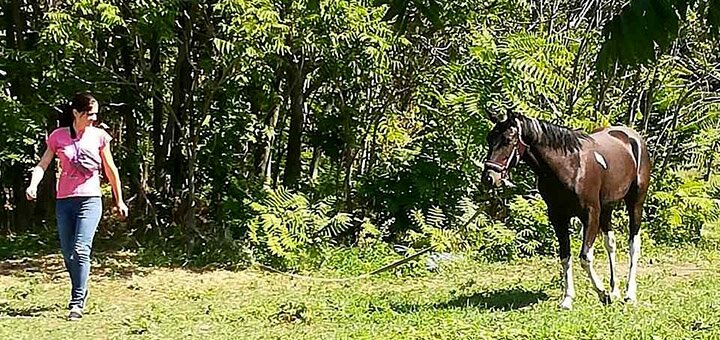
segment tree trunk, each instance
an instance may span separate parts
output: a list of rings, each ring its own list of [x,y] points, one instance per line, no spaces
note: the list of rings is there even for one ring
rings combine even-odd
[[[15,229],[24,230],[28,230],[38,218],[42,220],[44,216],[38,216],[33,212],[34,208],[33,204],[26,200],[24,192],[27,185],[25,178],[28,172],[23,164],[16,162],[10,166],[8,174],[12,195],[13,209],[13,225]],[[6,2],[3,11],[5,18],[7,28],[5,33],[6,43],[6,48],[12,50],[25,51],[27,46],[24,37],[24,32],[26,32],[26,19],[25,14],[21,9],[22,4],[20,0],[11,0]],[[22,104],[29,104],[31,101],[32,91],[29,74],[22,74],[23,70],[9,70],[8,77],[10,94],[14,97]],[[28,150],[27,154],[32,154],[32,150]]]
[[[300,181],[301,169],[302,137],[304,125],[304,95],[303,91],[304,79],[304,74],[302,69],[296,64],[291,61],[287,69],[287,84],[290,88],[290,98],[291,102],[290,109],[290,123],[288,139],[287,153],[284,176],[284,184],[289,187],[297,187]]]
[[[137,195],[143,190],[142,183],[140,176],[140,153],[138,119],[135,115],[135,111],[132,104],[140,100],[136,97],[137,92],[132,87],[126,85],[121,88],[119,95],[122,104],[118,110],[126,123],[126,136],[123,142],[127,151],[126,158],[124,164],[126,173],[130,183],[130,190],[127,194],[128,198]],[[128,36],[122,39],[121,51],[122,73],[124,79],[129,80],[133,77],[134,66],[132,41]],[[143,203],[144,199],[137,202]]]
[[[310,170],[309,172],[311,181],[315,181],[317,178],[319,171],[321,151],[319,147],[314,145],[313,149],[312,158],[310,165]]]
[[[633,82],[630,86],[631,91],[630,100],[626,102],[628,102],[628,106],[626,114],[626,124],[628,127],[635,128],[635,124],[636,116],[638,110],[640,106],[641,101],[644,94],[644,90],[640,81],[641,71],[636,69]]]
[[[268,175],[271,174],[273,186],[277,186],[280,179],[282,158],[284,154],[281,150],[284,142],[284,133],[287,122],[287,114],[289,99],[289,88],[285,91],[286,93],[285,100],[281,107],[282,107],[278,120],[278,127],[275,133],[276,139],[274,148],[270,150],[269,162],[267,170]],[[271,164],[273,151],[275,154],[275,165]]]
[[[166,127],[171,133],[171,138],[167,140],[165,150],[169,150],[170,158],[169,167],[172,194],[178,195],[181,191],[186,179],[185,174],[186,159],[182,151],[184,135],[189,114],[189,106],[192,102],[191,98],[192,94],[193,72],[190,62],[192,45],[193,20],[196,4],[183,3],[183,9],[178,18],[177,34],[180,41],[175,69],[175,80],[173,88],[172,114]],[[191,141],[185,139],[186,143]]]
[[[712,167],[715,160],[715,159],[716,152],[713,151],[717,150],[717,142],[713,142],[711,150],[714,152],[710,152],[707,160],[705,166],[706,166],[705,173],[703,177],[705,181],[709,181],[712,174]]]
[[[276,74],[277,77],[273,85],[274,91],[270,93],[271,99],[271,104],[269,109],[263,120],[263,129],[258,138],[259,142],[255,150],[254,163],[253,169],[256,176],[263,178],[267,176],[269,167],[272,148],[277,133],[276,129],[280,113],[280,98],[278,98],[277,94],[280,90],[281,82],[281,75],[278,71]]]
[[[343,184],[344,195],[345,209],[352,210],[351,198],[352,190],[352,178],[354,170],[354,165],[357,154],[358,154],[357,149],[349,147],[346,152],[345,163],[345,174]]]
[[[152,105],[152,137],[154,156],[154,176],[152,185],[155,189],[164,187],[163,172],[164,174],[164,163],[166,155],[163,151],[163,140],[162,136],[164,116],[165,112],[164,108],[164,104],[161,97],[164,90],[162,84],[164,83],[158,78],[154,78]],[[161,69],[161,57],[159,36],[154,33],[149,47],[151,63],[151,73],[156,77],[160,75]]]
[[[647,131],[650,119],[652,113],[654,97],[654,90],[657,85],[658,78],[657,73],[658,68],[656,64],[653,71],[653,76],[651,81],[643,97],[641,108],[643,116],[642,130],[643,132]]]

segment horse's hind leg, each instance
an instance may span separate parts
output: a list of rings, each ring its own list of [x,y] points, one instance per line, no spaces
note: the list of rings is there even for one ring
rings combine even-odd
[[[629,251],[630,259],[628,275],[627,288],[625,299],[626,302],[635,303],[636,301],[637,285],[636,281],[639,257],[641,248],[640,229],[642,210],[645,194],[644,190],[641,190],[634,184],[625,200],[627,207],[629,218]]]
[[[598,232],[600,223],[599,219],[600,211],[599,207],[590,207],[587,210],[587,216],[583,219],[584,231],[583,242],[580,257],[581,264],[587,273],[596,292],[602,302],[606,304],[609,303],[609,298],[604,289],[603,284],[593,267],[593,245]]]
[[[608,254],[609,264],[610,286],[610,291],[609,296],[611,300],[618,300],[620,297],[620,292],[618,288],[618,282],[615,269],[616,267],[616,242],[614,233],[611,229],[611,219],[614,206],[607,206],[602,209],[600,216],[600,229],[602,230],[604,237],[604,242],[605,248]]]

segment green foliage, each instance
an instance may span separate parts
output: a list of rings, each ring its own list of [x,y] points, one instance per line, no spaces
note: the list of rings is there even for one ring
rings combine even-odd
[[[375,5],[387,5],[387,9],[383,19],[393,22],[396,30],[400,33],[405,32],[409,22],[418,20],[426,19],[436,28],[440,28],[443,24],[443,20],[441,20],[442,10],[441,6],[437,0],[413,0],[409,1],[387,0],[374,0]],[[419,12],[421,16],[415,15],[415,12]]]
[[[692,169],[712,179],[720,159],[717,151],[720,141],[717,33],[718,1],[632,0],[618,14],[617,2],[584,3],[579,1],[529,2],[459,0],[455,1],[265,0],[171,1],[70,0],[50,2],[19,0],[1,6],[0,31],[6,32],[0,50],[0,226],[19,235],[33,229],[21,225],[26,216],[37,216],[39,229],[54,219],[50,202],[27,203],[23,197],[29,168],[37,161],[47,132],[55,127],[55,107],[77,91],[91,90],[102,103],[101,120],[108,125],[132,217],[126,221],[103,219],[107,241],[141,249],[142,258],[168,264],[212,264],[230,267],[246,264],[251,253],[265,262],[296,268],[327,260],[338,246],[356,245],[390,253],[388,243],[403,241],[444,251],[473,250],[482,257],[503,259],[553,253],[555,242],[539,198],[518,196],[534,186],[531,173],[522,168],[511,175],[519,188],[491,198],[478,181],[487,148],[485,138],[492,125],[487,116],[508,109],[587,131],[614,124],[632,125],[647,138],[656,176],[661,178],[649,198],[652,236],[665,243],[712,239],[714,220],[684,210],[711,211],[707,195],[699,192],[710,185],[684,178],[676,183],[662,175],[673,169]],[[297,192],[280,188],[287,170],[298,172]],[[597,73],[595,60],[613,70],[612,74]],[[610,67],[617,64],[642,63],[639,67]],[[288,162],[292,150],[301,162]]]
[[[414,209],[411,213],[411,220],[419,226],[420,232],[409,231],[408,240],[415,245],[425,243],[438,252],[456,251],[460,248],[463,241],[460,233],[455,230],[445,228],[444,224],[447,224],[447,219],[442,211],[436,207],[431,207],[426,215],[419,211]],[[422,238],[428,238],[423,242],[417,242]]]
[[[454,207],[464,193],[464,186],[469,184],[463,173],[450,167],[439,159],[415,158],[408,155],[412,161],[403,161],[408,167],[366,178],[359,190],[360,197],[366,197],[365,201],[370,208],[378,212],[379,221],[395,219],[390,232],[405,231],[411,224],[408,214],[414,209],[430,209],[433,205]]]
[[[479,257],[489,259],[510,259],[529,256],[554,254],[557,242],[553,230],[547,218],[546,206],[542,200],[536,197],[526,198],[519,196],[515,196],[510,203],[508,217],[504,223],[492,219],[472,201],[466,198],[460,200],[459,207],[461,213],[450,220],[438,207],[433,207],[425,214],[417,210],[412,211],[411,219],[419,228],[419,232],[409,231],[407,239],[415,248],[431,246],[437,252],[473,252]]]
[[[33,151],[38,141],[31,136],[37,135],[42,130],[42,126],[38,124],[39,116],[37,112],[33,112],[28,108],[20,105],[3,94],[0,94],[0,135],[4,136],[0,142],[0,164],[7,166],[19,164],[26,166],[31,162],[24,156],[28,149]],[[3,167],[0,167],[0,175],[2,175]]]
[[[720,36],[720,0],[708,0],[705,4],[705,18],[708,30],[712,35],[716,37]]]
[[[509,204],[510,211],[508,215],[507,226],[516,233],[515,244],[520,255],[528,256],[539,255],[555,255],[557,247],[557,239],[555,235],[554,230],[547,217],[547,208],[544,201],[538,196],[527,197],[519,196],[515,196]]]
[[[358,236],[358,246],[362,248],[370,247],[382,242],[382,237],[386,236],[380,228],[376,226],[366,217],[361,223],[359,228],[360,230]]]
[[[606,39],[598,56],[598,66],[603,70],[608,70],[618,62],[624,65],[635,65],[657,60],[656,45],[662,53],[666,50],[677,35],[680,19],[685,16],[687,5],[687,0],[669,1],[651,0],[653,1],[631,1],[623,8],[622,12],[607,23],[602,32]]]
[[[41,234],[24,233],[15,235],[8,235],[0,238],[0,259],[17,259],[25,257],[29,257],[43,255],[54,252],[57,246],[54,242],[49,242],[49,240],[53,240],[56,235],[54,231]]]
[[[669,172],[663,179],[657,178],[657,183],[653,184],[655,190],[651,191],[646,203],[646,213],[643,219],[652,238],[659,243],[666,244],[700,243],[704,239],[708,241],[717,239],[720,221],[720,199],[720,177],[712,176],[710,180],[705,182],[692,173]]]
[[[574,58],[578,48],[576,43],[570,37],[562,35],[547,36],[525,33],[517,33],[507,37],[500,49],[502,63],[506,68],[503,72],[503,95],[525,113],[534,117],[546,119],[552,117],[539,109],[538,98],[546,98],[550,101],[558,103],[573,85],[569,79]],[[559,114],[555,108],[553,115]]]
[[[302,193],[293,193],[282,187],[266,190],[264,198],[258,202],[248,202],[250,207],[255,213],[255,217],[248,222],[249,237],[253,244],[258,247],[259,257],[264,260],[287,267],[295,267],[302,264],[303,260],[310,260],[318,255],[320,248],[348,229],[351,223],[351,216],[346,213],[332,211],[333,199],[326,199],[312,204]]]
[[[597,58],[597,67],[603,71],[609,71],[617,64],[621,65],[634,66],[651,62],[657,60],[658,56],[666,52],[671,44],[676,38],[682,22],[687,20],[688,12],[697,4],[703,23],[715,37],[720,36],[720,1],[714,0],[704,1],[682,0],[634,0],[627,3],[620,13],[613,17],[603,28],[603,34],[605,38]]]
[[[109,31],[119,26],[126,26],[125,20],[120,15],[118,7],[109,2],[94,0],[77,0],[68,2],[69,8],[51,11],[47,15],[48,23],[46,29],[40,34],[45,41],[63,47],[63,52],[71,55],[80,52],[96,54],[99,42],[97,38],[104,31]]]

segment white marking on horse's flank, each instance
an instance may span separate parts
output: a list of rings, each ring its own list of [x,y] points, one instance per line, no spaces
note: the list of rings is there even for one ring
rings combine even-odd
[[[609,129],[612,131],[623,133],[629,140],[633,140],[637,146],[637,153],[638,151],[637,158],[636,158],[632,148],[632,144],[630,144],[630,153],[631,157],[635,163],[637,175],[639,175],[640,171],[640,167],[642,156],[642,144],[640,140],[635,136],[633,136],[627,133],[627,132],[620,129]]]
[[[596,151],[594,151],[594,155],[597,162],[606,170],[609,168],[605,159],[601,154]]]
[[[635,140],[637,146],[638,154],[636,161],[636,170],[638,177],[640,172],[640,167],[642,155],[642,149],[640,141],[637,138],[631,137],[634,141]]]
[[[633,301],[637,300],[636,299],[637,284],[636,281],[638,262],[640,254],[641,246],[641,241],[640,237],[639,232],[630,240],[630,266],[628,274],[627,290],[626,295],[626,299]]]
[[[586,164],[585,166],[586,162],[581,162],[579,163],[579,167],[576,172],[574,180],[574,185],[576,192],[582,192],[582,186],[585,182],[583,180],[585,176]],[[582,158],[584,156],[581,156],[581,160]]]

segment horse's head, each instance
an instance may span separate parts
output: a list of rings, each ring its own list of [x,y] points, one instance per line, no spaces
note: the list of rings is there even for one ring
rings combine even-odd
[[[496,123],[495,127],[491,130],[487,137],[487,143],[489,150],[484,165],[484,170],[482,176],[482,181],[487,185],[500,186],[507,177],[510,170],[519,162],[528,145],[522,140],[522,126],[520,122],[520,116],[510,112],[506,119]]]

